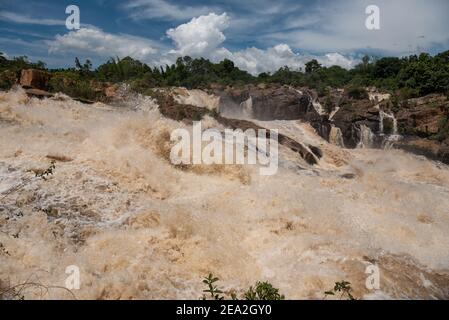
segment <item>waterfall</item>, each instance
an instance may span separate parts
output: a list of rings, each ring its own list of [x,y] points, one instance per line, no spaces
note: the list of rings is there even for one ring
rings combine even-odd
[[[305,94],[308,96],[311,102],[310,102],[313,107],[315,110],[319,115],[323,115],[326,114],[326,113],[322,105],[317,101],[318,99],[313,97],[309,92],[306,92]],[[291,89],[295,91],[302,96],[303,95],[304,95],[304,92],[300,90],[294,88],[290,86],[289,85],[289,89]]]
[[[340,109],[340,107],[338,106],[330,113],[329,118],[329,120],[332,120],[335,115]]]
[[[315,100],[313,100],[312,103],[312,105],[318,114],[321,115],[325,114],[324,108],[323,107],[320,103]]]
[[[385,134],[384,129],[384,119],[387,118],[392,120],[393,124],[393,130],[392,135],[398,135],[398,131],[397,120],[394,115],[395,114],[390,114],[383,112],[385,111],[380,110],[379,113],[379,124],[380,132],[381,134]]]
[[[382,140],[382,148],[385,149],[391,149],[394,145],[395,142],[399,141],[402,137],[402,136],[398,134],[398,129],[397,120],[394,115],[393,113],[389,114],[381,110],[379,112],[379,130],[381,135],[385,135],[384,128],[384,121],[387,117],[387,119],[391,119],[393,126],[392,131],[393,132],[388,134],[386,138]]]
[[[345,146],[343,136],[341,129],[332,125],[331,128],[329,135],[329,142],[340,147],[345,148]]]
[[[375,136],[374,134],[369,127],[363,124],[362,124],[358,130],[359,130],[360,140],[358,144],[357,143],[357,148],[371,148],[373,145]]]
[[[253,116],[253,103],[252,98],[250,95],[249,98],[245,101],[243,101],[240,105],[242,111],[245,117],[250,118],[254,117]]]

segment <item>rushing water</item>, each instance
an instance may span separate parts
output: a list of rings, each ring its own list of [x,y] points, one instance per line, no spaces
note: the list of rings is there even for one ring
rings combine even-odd
[[[0,242],[8,253],[0,252],[0,280],[12,285],[29,281],[55,286],[64,286],[67,266],[74,265],[80,267],[81,287],[73,292],[77,298],[103,299],[132,298],[154,299],[181,298],[197,299],[203,292],[201,278],[211,271],[221,279],[220,285],[226,290],[233,288],[239,292],[258,280],[269,280],[289,298],[322,298],[324,292],[343,279],[351,282],[356,296],[362,298],[449,298],[449,171],[446,166],[396,150],[344,149],[328,143],[315,134],[313,128],[298,121],[277,121],[257,122],[268,128],[273,128],[301,142],[320,146],[325,154],[317,166],[310,166],[289,149],[281,148],[280,168],[277,175],[264,178],[253,166],[201,166],[184,169],[175,168],[166,159],[171,129],[190,126],[161,117],[154,104],[149,100],[137,110],[100,105],[84,105],[63,97],[51,100],[28,99],[21,91],[0,94],[0,213]],[[381,274],[380,291],[370,291],[365,286],[365,268],[371,263],[378,264]],[[23,292],[26,298],[72,298],[65,290],[54,288],[47,292],[31,287]],[[34,178],[33,171],[47,168],[51,159],[47,157],[59,159],[54,174],[46,180]],[[222,128],[212,118],[204,126]],[[21,188],[7,193],[23,183]]]

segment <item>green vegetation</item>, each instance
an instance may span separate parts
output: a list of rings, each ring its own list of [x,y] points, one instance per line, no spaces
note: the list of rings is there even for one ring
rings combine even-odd
[[[222,291],[216,286],[213,284],[219,280],[219,278],[213,276],[213,274],[209,274],[208,276],[204,278],[203,282],[208,288],[202,291],[209,294],[211,299],[214,300],[224,300],[224,297],[220,294],[223,294],[223,291]],[[206,301],[206,296],[203,295],[202,299]]]
[[[279,289],[275,288],[268,282],[261,282],[257,281],[254,287],[252,285],[243,295],[243,299],[248,300],[283,300],[285,299],[284,295],[279,294]],[[203,282],[208,288],[202,291],[208,295],[202,295],[201,299],[205,300],[209,298],[213,300],[225,300],[224,292],[218,288],[215,284],[220,279],[210,274],[204,278]],[[231,290],[230,296],[232,300],[238,300],[235,290]]]
[[[48,70],[54,77],[50,83],[50,90],[59,91],[81,98],[92,99],[99,99],[95,84],[128,82],[135,91],[146,93],[154,87],[179,86],[190,88],[206,88],[212,85],[223,85],[240,86],[250,83],[276,83],[297,86],[305,86],[316,89],[320,96],[325,96],[329,87],[346,88],[355,99],[365,98],[365,93],[360,88],[370,86],[375,86],[383,90],[393,92],[401,100],[433,93],[449,94],[449,50],[434,56],[424,53],[403,58],[389,57],[377,59],[365,56],[360,63],[351,70],[347,70],[338,66],[324,67],[315,59],[307,63],[304,70],[293,70],[288,67],[283,67],[272,73],[264,73],[254,76],[236,67],[232,61],[226,59],[216,64],[204,58],[194,59],[188,56],[178,58],[175,64],[162,67],[153,67],[129,57],[121,58],[112,58],[94,70],[89,59],[82,63],[76,58],[74,68]],[[0,54],[0,88],[6,89],[12,86],[20,76],[20,70],[26,68],[46,69],[43,62],[31,63],[24,57],[6,58]]]
[[[51,92],[61,92],[75,98],[80,98],[90,100],[96,100],[101,97],[101,92],[95,91],[93,83],[87,77],[83,77],[82,74],[76,71],[68,70],[70,71],[58,71],[53,73],[51,78],[49,82],[49,87]]]
[[[339,299],[343,299],[345,297],[349,300],[356,300],[356,298],[351,294],[352,290],[351,283],[346,281],[339,281],[341,282],[336,282],[333,289],[325,292],[325,296],[334,296],[339,295]]]
[[[253,289],[252,285],[244,295],[245,299],[248,300],[283,300],[285,299],[284,295],[279,294],[279,289],[273,287],[270,283],[266,282],[260,282],[258,281]]]
[[[347,93],[349,97],[358,100],[368,99],[368,94],[365,89],[365,88],[358,86],[357,86],[352,85],[347,88]]]
[[[279,293],[279,289],[276,288],[268,282],[263,282],[257,281],[255,286],[250,286],[243,294],[242,299],[254,301],[259,300],[269,301],[278,300],[284,300],[285,296]],[[207,277],[204,278],[202,282],[206,285],[207,289],[203,290],[205,294],[199,299],[208,300],[206,299],[215,300],[224,300],[226,292],[218,288],[216,284],[219,280],[219,278],[210,273]],[[357,300],[352,293],[353,289],[350,282],[344,280],[335,283],[334,287],[330,290],[325,292],[325,299],[329,296],[337,296],[338,299]],[[229,291],[228,296],[233,300],[238,300],[238,299],[235,289]]]
[[[20,77],[21,71],[23,69],[30,69],[28,68],[38,69],[42,70],[45,69],[45,63],[38,61],[37,63],[33,63],[29,62],[26,56],[15,57],[11,59],[5,57],[1,51],[0,54],[0,89],[8,89],[12,87],[16,83]]]

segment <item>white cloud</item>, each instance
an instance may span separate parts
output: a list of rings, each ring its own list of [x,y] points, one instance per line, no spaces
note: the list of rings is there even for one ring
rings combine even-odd
[[[16,23],[27,24],[41,25],[54,26],[65,25],[65,20],[47,19],[39,19],[28,16],[6,11],[0,11],[0,20],[12,22]]]
[[[212,54],[212,60],[218,61],[226,58],[234,61],[235,65],[242,69],[247,71],[252,74],[256,75],[262,72],[272,72],[277,70],[282,67],[287,66],[294,70],[304,69],[305,63],[313,59],[317,59],[322,65],[327,66],[337,65],[348,69],[354,66],[359,61],[348,57],[346,57],[338,53],[329,53],[322,56],[311,55],[296,53],[286,44],[280,44],[273,47],[270,47],[264,50],[253,47],[233,52],[223,48],[216,51]]]
[[[212,13],[197,18],[193,18],[189,23],[182,24],[175,28],[167,30],[168,37],[172,39],[178,49],[172,51],[172,53],[183,55],[189,55],[196,56],[207,55],[217,48],[220,44],[224,42],[226,38],[222,31],[226,29],[229,25],[229,18],[226,13],[219,15]]]
[[[202,15],[219,10],[219,8],[207,6],[184,6],[173,4],[164,0],[131,0],[123,6],[131,12],[131,18],[140,20],[141,19],[152,19],[156,18],[168,20],[183,20],[190,19],[193,17]]]
[[[204,57],[216,62],[220,61],[226,58],[231,60],[240,68],[256,75],[262,72],[274,72],[284,65],[296,70],[304,67],[305,63],[315,58],[324,66],[337,65],[347,68],[351,67],[358,61],[335,52],[317,56],[294,52],[288,44],[282,43],[263,49],[253,47],[232,51],[223,46],[226,39],[224,32],[230,25],[232,21],[226,13],[219,15],[215,12],[192,19],[188,22],[167,30],[166,34],[173,42],[176,47],[170,50],[164,47],[159,43],[140,37],[123,34],[109,34],[97,28],[88,27],[62,35],[57,35],[54,40],[47,42],[50,53],[70,53],[74,56],[85,54],[92,54],[98,57],[129,56],[153,65],[172,64],[178,56]]]
[[[257,74],[263,72],[271,72],[277,70],[281,67],[288,66],[294,69],[304,68],[305,63],[315,58],[324,65],[339,65],[346,68],[352,67],[355,63],[354,59],[347,58],[338,53],[330,53],[323,56],[313,56],[296,53],[286,44],[279,44],[264,50],[253,47],[232,52],[224,47],[219,47],[226,39],[223,31],[227,29],[230,24],[230,20],[226,13],[219,15],[212,13],[211,14],[194,18],[189,22],[167,31],[168,37],[172,39],[176,45],[176,49],[169,52],[170,55],[181,56],[188,55],[194,57],[204,57],[216,62],[226,58],[234,61],[235,65],[242,69],[246,70],[252,74]]]
[[[150,63],[158,51],[154,42],[144,38],[123,34],[110,34],[96,28],[82,28],[76,31],[72,31],[64,35],[57,35],[54,40],[48,42],[50,53],[83,52],[81,53],[94,54],[101,57],[106,57],[117,56],[121,57],[130,56]]]
[[[446,16],[449,11],[449,2],[445,0],[378,0],[374,2],[380,9],[380,30],[368,30],[365,26],[365,7],[374,3],[370,0],[353,1],[349,0],[328,2],[323,6],[317,5],[298,13],[295,17],[288,19],[285,24],[285,28],[294,28],[290,30],[279,30],[263,37],[268,41],[281,42],[287,41],[293,47],[316,52],[323,52],[334,50],[345,52],[350,52],[362,50],[370,51],[374,50],[395,55],[411,54],[416,53],[418,47],[430,48],[436,44],[449,45],[449,21]]]

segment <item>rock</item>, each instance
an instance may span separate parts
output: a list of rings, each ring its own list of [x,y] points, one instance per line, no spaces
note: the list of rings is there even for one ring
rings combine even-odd
[[[50,93],[46,91],[38,89],[26,89],[25,92],[26,92],[28,96],[40,98],[46,98],[53,97],[53,94]]]
[[[363,126],[370,129],[373,133],[379,133],[379,109],[375,108],[375,103],[367,99],[364,100],[357,100],[345,101],[341,106],[338,112],[332,117],[332,122],[335,127],[340,129],[342,141],[345,146],[349,148],[355,148],[361,139],[361,135],[360,128]],[[381,144],[377,141],[375,141],[374,146],[378,146]]]
[[[117,85],[109,85],[111,86],[107,86],[104,90],[104,94],[107,99],[111,99],[115,97],[116,95],[117,89],[118,89]]]
[[[341,175],[342,178],[347,179],[352,179],[356,178],[356,174],[352,173],[348,173]]]
[[[62,162],[69,162],[73,161],[73,158],[71,157],[60,154],[50,154],[46,155],[46,158],[57,161]]]
[[[34,89],[47,90],[48,88],[48,82],[50,78],[50,74],[47,72],[41,70],[31,69],[25,69],[21,71],[20,85],[24,88],[30,88]]]
[[[313,165],[318,163],[320,158],[323,156],[322,150],[318,147],[310,145],[307,146],[302,143],[280,133],[278,135],[278,141],[280,145],[282,145],[299,154],[308,164]],[[244,120],[224,118],[219,115],[216,115],[215,118],[218,122],[228,128],[234,129],[240,129],[245,132],[248,129],[254,129],[257,133],[259,129],[266,129],[250,121]],[[269,138],[268,129],[267,134],[264,138]]]
[[[417,136],[412,137],[407,137],[399,142],[395,143],[395,147],[401,149],[405,151],[424,156],[430,159],[440,161],[446,164],[449,164],[449,139],[442,142],[436,140],[432,140],[425,138],[416,137]]]
[[[299,91],[287,86],[269,85],[257,86],[249,85],[241,89],[229,88],[214,93],[220,96],[219,111],[224,117],[255,119],[264,121],[275,120],[296,120],[300,119],[309,121],[313,118],[317,118],[320,116],[313,107],[311,95]]]
[[[244,131],[248,129],[254,129],[257,133],[259,129],[266,129],[250,121],[238,119],[225,118],[218,114],[206,109],[186,104],[180,104],[176,102],[171,94],[165,94],[161,92],[156,97],[161,114],[168,118],[178,121],[183,121],[189,124],[201,120],[206,114],[212,117],[225,127],[233,129],[233,130],[240,129]],[[282,134],[278,134],[278,143],[288,148],[297,153],[311,165],[317,164],[322,155],[322,151],[318,147],[312,146],[307,146]],[[268,134],[269,130],[267,130],[267,136],[264,138],[269,138]]]
[[[396,115],[400,129],[403,133],[417,135],[423,137],[428,137],[438,133],[442,125],[442,121],[449,116],[449,102],[445,96],[436,94],[432,94],[424,97],[406,100],[401,106],[400,109]]]

